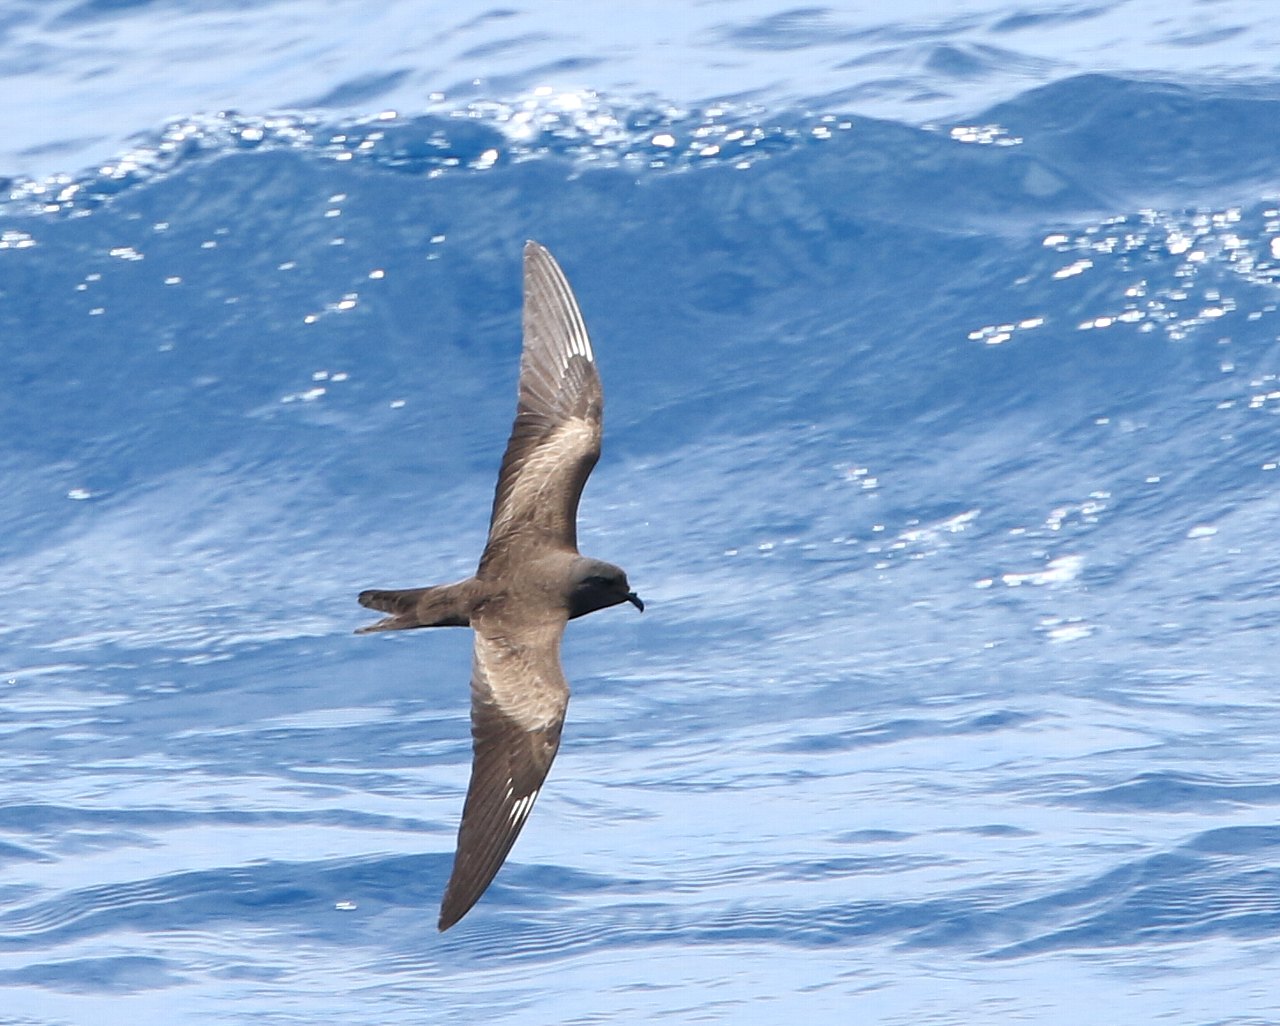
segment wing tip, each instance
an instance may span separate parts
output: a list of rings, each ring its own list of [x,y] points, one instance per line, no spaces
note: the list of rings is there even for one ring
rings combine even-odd
[[[537,319],[547,318],[550,335],[559,349],[561,362],[559,370],[563,372],[573,357],[577,356],[594,365],[595,359],[592,344],[577,298],[562,267],[546,247],[531,239],[524,243],[525,333],[529,330],[531,308],[539,311]],[[537,293],[537,299],[531,299],[532,293]]]
[[[437,922],[437,931],[443,933],[462,919],[478,901],[480,894],[476,894],[468,900],[463,900],[455,878],[452,873],[442,897]]]
[[[442,904],[437,923],[437,928],[438,932],[442,933],[446,931],[456,924],[465,914],[469,909],[460,910],[452,909],[447,910],[447,905]]]
[[[523,255],[526,269],[531,269],[540,263],[559,270],[559,265],[547,247],[532,239],[527,239],[524,244]]]
[[[524,262],[528,268],[538,263],[544,263],[558,267],[556,260],[547,247],[532,239],[527,239],[524,244],[523,251]]]
[[[437,923],[438,932],[442,933],[454,926],[474,908],[489,887],[505,859],[505,855],[498,863],[481,883],[474,879],[459,879],[456,875],[456,869],[446,886],[441,902]]]

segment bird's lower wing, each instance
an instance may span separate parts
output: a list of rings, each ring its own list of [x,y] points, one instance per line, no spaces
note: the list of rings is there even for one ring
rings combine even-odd
[[[443,898],[438,926],[442,932],[458,921],[475,904],[497,874],[531,810],[558,749],[569,693],[559,662],[560,625],[542,632],[534,644],[514,644],[507,640],[490,638],[477,626],[472,678],[473,767],[460,828],[452,873]]]

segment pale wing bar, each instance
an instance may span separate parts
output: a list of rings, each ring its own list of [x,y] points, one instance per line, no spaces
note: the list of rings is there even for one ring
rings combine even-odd
[[[526,340],[535,341],[537,348],[547,348],[561,354],[560,368],[566,367],[572,355],[576,354],[594,363],[594,357],[587,329],[575,297],[561,268],[545,248],[532,241],[525,246],[525,301],[523,321]]]
[[[490,545],[516,524],[540,528],[568,546],[576,546],[576,510],[581,491],[600,451],[602,392],[589,337],[580,311],[567,280],[551,255],[535,242],[525,246],[524,340],[517,414],[499,475],[490,527]]]
[[[452,873],[443,898],[438,926],[443,931],[455,923],[475,904],[497,874],[528,817],[558,749],[569,693],[558,664],[558,630],[550,639],[530,648],[497,647],[477,633],[472,678],[473,767],[460,828]],[[530,682],[540,682],[544,686],[529,690]]]

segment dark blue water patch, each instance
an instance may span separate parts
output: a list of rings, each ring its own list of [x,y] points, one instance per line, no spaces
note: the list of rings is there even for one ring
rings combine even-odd
[[[228,961],[230,962],[209,969],[209,974],[212,978],[233,981],[249,981],[268,983],[287,980],[291,970],[282,966],[248,962]]]
[[[742,48],[781,51],[810,48],[816,45],[827,45],[839,42],[842,37],[839,27],[832,22],[830,9],[822,7],[806,7],[779,12],[749,23],[723,26],[719,33],[720,40]]]
[[[839,880],[857,876],[911,871],[931,866],[946,865],[950,860],[945,854],[929,856],[866,856],[807,860],[797,859],[779,867],[754,867],[747,875],[754,879],[765,880],[771,879],[793,881]]]
[[[1183,47],[1194,47],[1212,45],[1241,35],[1249,31],[1248,26],[1238,25],[1198,32],[1192,32],[1173,34],[1166,37],[1164,41],[1167,45]]]
[[[737,903],[727,908],[690,908],[659,902],[623,902],[605,908],[581,909],[572,927],[559,916],[506,915],[500,944],[497,922],[485,913],[474,915],[449,935],[447,943],[464,948],[469,955],[487,962],[515,962],[538,950],[546,958],[559,959],[598,950],[626,950],[678,943],[691,946],[727,944],[805,949],[858,945],[873,939],[901,940],[938,927],[939,923],[959,923],[973,914],[967,907],[972,897],[947,900],[912,902],[876,901],[802,908],[770,907]]]
[[[297,788],[339,793],[349,788],[395,791],[403,784],[396,771],[410,752],[419,765],[465,762],[470,750],[466,717],[469,639],[461,635],[434,638],[435,671],[424,673],[418,646],[351,637],[343,632],[337,643],[347,653],[335,659],[324,643],[317,649],[292,641],[259,646],[197,667],[185,664],[183,652],[148,651],[143,666],[100,671],[99,683],[111,682],[123,700],[112,706],[111,722],[80,740],[64,741],[60,721],[31,713],[6,740],[10,755],[31,754],[33,779],[39,779],[40,756],[54,750],[89,774],[103,757],[141,765],[171,758],[218,773],[230,771],[285,775]],[[55,831],[99,824],[99,812],[23,801],[0,810],[0,820],[18,830]],[[121,822],[143,829],[160,826],[168,815],[163,809],[125,811]],[[361,622],[354,587],[333,597],[352,611],[349,625]],[[367,754],[351,761],[335,759],[333,744],[339,736],[350,749]],[[358,699],[351,724],[324,711],[349,708]],[[450,652],[457,654],[456,670],[448,671]],[[168,825],[182,826],[181,815]],[[381,660],[363,658],[381,652]]]
[[[980,826],[957,828],[956,832],[971,834],[982,837],[1005,837],[1016,838],[1036,836],[1036,832],[1031,830],[1007,824],[985,824]]]
[[[71,831],[130,828],[139,831],[137,837],[157,831],[193,825],[285,826],[324,825],[353,829],[366,829],[376,831],[437,832],[439,824],[410,817],[376,815],[355,810],[277,811],[264,812],[238,809],[230,809],[202,812],[172,808],[98,808],[39,804],[15,805],[0,806],[0,829],[19,834],[56,835]],[[44,860],[39,853],[9,845],[0,848],[0,858],[6,857],[6,849],[13,849],[8,857]]]
[[[726,910],[702,922],[686,922],[680,933],[691,943],[768,943],[803,949],[850,945],[872,938],[899,937],[912,934],[941,922],[959,919],[962,902],[930,901],[926,902],[859,902],[844,906],[829,906],[802,910],[750,907]]]
[[[358,76],[333,87],[322,95],[298,101],[287,106],[296,108],[309,109],[335,107],[355,107],[373,102],[397,88],[413,72],[410,67]]]
[[[70,27],[114,16],[156,3],[158,0],[86,0],[60,14],[52,23],[54,28]]]
[[[909,840],[916,835],[899,831],[875,829],[864,829],[847,832],[833,839],[841,843],[857,844],[878,843],[896,843]]]
[[[0,43],[8,44],[14,29],[36,20],[39,16],[37,7],[23,9],[18,5],[9,5],[0,15]],[[13,69],[9,72],[13,74],[18,73],[17,69]],[[15,55],[23,51],[14,48]]]
[[[1280,827],[1272,825],[1265,826],[1225,827],[1206,831],[1198,835],[1185,845],[1187,849],[1212,855],[1248,857],[1261,856],[1268,859],[1280,853]]]
[[[1023,727],[1041,718],[1041,715],[1012,710],[1001,710],[949,721],[903,718],[872,724],[858,730],[816,735],[802,735],[777,744],[776,750],[791,752],[822,753],[852,750],[864,747],[896,743],[908,738],[947,737],[987,733]]]
[[[335,907],[337,902],[354,902],[363,923],[377,910],[389,907],[435,908],[453,857],[448,854],[423,855],[372,856],[316,862],[264,862],[246,866],[187,872],[125,883],[88,887],[10,907],[0,914],[0,950],[41,949],[79,939],[109,935],[120,930],[144,932],[224,929],[235,923],[259,922],[268,918],[281,929],[315,941],[339,943],[350,939],[351,924]]]
[[[828,7],[805,7],[778,12],[755,20],[721,26],[715,33],[719,41],[747,50],[783,51],[838,46],[905,43],[921,39],[943,39],[957,35],[980,24],[982,17],[973,15],[931,18],[926,21],[890,21],[869,28],[848,26],[833,18],[834,10]]]
[[[450,938],[486,960],[509,961],[537,949],[552,960],[604,947],[616,950],[669,943],[673,938],[690,945],[733,943],[804,948],[857,944],[876,938],[918,949],[960,949],[998,959],[1018,958],[1055,950],[1135,947],[1155,943],[1177,943],[1214,936],[1257,938],[1271,936],[1280,925],[1280,870],[1271,859],[1276,840],[1274,828],[1259,838],[1259,828],[1226,828],[1215,835],[1242,834],[1237,850],[1226,835],[1210,840],[1210,855],[1199,853],[1204,839],[1115,868],[1082,885],[1027,902],[1013,887],[967,889],[948,897],[918,901],[857,901],[787,909],[749,904],[693,910],[662,902],[626,903],[580,910],[571,929],[558,912],[540,916],[502,915],[504,946],[496,946],[498,919],[485,909]]]
[[[39,862],[52,861],[52,857],[35,849],[5,841],[0,841],[0,864],[16,862]],[[0,813],[6,812],[9,807],[4,807]]]
[[[494,58],[518,52],[534,44],[547,41],[550,37],[541,33],[525,33],[487,41],[460,53],[461,57],[469,60]]]
[[[60,992],[78,994],[127,994],[161,989],[182,984],[186,978],[172,961],[156,957],[132,955],[111,957],[75,959],[57,962],[29,964],[20,969],[0,970],[0,984],[34,986]]]
[[[923,66],[930,73],[953,79],[978,79],[989,75],[996,69],[1006,72],[1017,70],[1029,77],[1043,77],[1055,66],[1053,61],[1033,57],[995,46],[976,44],[939,44],[931,47],[924,55]]]
[[[1038,11],[1024,10],[1005,16],[991,25],[990,30],[996,32],[1015,32],[1040,28],[1047,26],[1088,20],[1096,18],[1107,13],[1110,8],[1100,5],[1088,7],[1077,6]]]
[[[648,879],[601,878],[589,887],[566,888],[559,879],[564,870],[558,868],[525,866],[511,873],[511,882],[518,884],[516,891],[522,892],[532,886],[530,874],[539,869],[550,875],[545,888],[548,895],[594,892],[600,895],[616,895],[619,899],[636,898],[645,895],[687,895],[693,902],[719,888],[747,883],[837,881],[913,871],[954,864],[949,855],[896,854],[882,848],[877,854],[864,856],[840,856],[817,859],[796,858],[771,862],[742,861],[730,867],[701,872],[689,877],[659,875]]]
[[[1172,83],[1125,80],[1103,75],[1086,75],[1040,87],[986,111],[980,120],[994,121],[1024,139],[1025,151],[1069,179],[1084,179],[1119,208],[1164,205],[1195,191],[1208,195],[1243,197],[1256,195],[1273,185],[1278,142],[1266,127],[1277,121],[1280,103],[1273,88],[1233,87],[1220,91]]]
[[[1065,949],[1108,948],[1191,941],[1218,936],[1252,939],[1274,936],[1280,928],[1280,831],[1275,827],[1227,827],[1202,834],[1177,848],[1123,865],[1080,886],[1004,909],[1004,919],[1030,934],[1027,939],[992,950],[988,957],[1009,958]]]
[[[1262,806],[1280,802],[1280,784],[1231,782],[1225,779],[1174,771],[1144,773],[1123,783],[1061,796],[1057,801],[1086,808],[1176,811],[1208,811],[1225,806]]]

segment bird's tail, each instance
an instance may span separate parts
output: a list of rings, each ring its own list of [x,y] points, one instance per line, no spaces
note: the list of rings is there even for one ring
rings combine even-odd
[[[357,634],[435,626],[470,626],[470,580],[453,584],[402,590],[365,590],[357,597],[361,606],[392,614],[378,622],[356,629]]]

